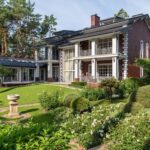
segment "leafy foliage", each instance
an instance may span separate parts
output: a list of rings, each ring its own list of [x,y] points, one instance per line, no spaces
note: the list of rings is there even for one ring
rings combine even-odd
[[[7,68],[3,66],[0,65],[0,74],[1,84],[3,81],[2,82],[3,78],[3,77],[11,75],[11,71]]]
[[[2,54],[5,55],[12,55],[18,57],[33,57],[34,53],[35,42],[40,40],[48,35],[52,34],[54,32],[56,24],[56,18],[52,15],[48,16],[44,16],[42,20],[42,18],[40,14],[36,14],[34,11],[34,6],[35,4],[30,1],[22,0],[9,0],[6,2],[5,0],[1,0],[0,7],[1,12],[0,17],[0,37],[2,41],[1,50],[2,48]],[[9,49],[7,47],[8,45]]]
[[[116,89],[118,89],[119,85],[118,79],[117,81],[115,78],[107,78],[109,79],[105,79],[101,81],[101,83],[102,89],[103,87],[106,95],[106,98],[111,99],[112,99],[113,94],[115,93]]]
[[[59,100],[61,96],[60,97],[60,93],[61,92],[57,91],[55,92],[50,95],[46,92],[44,92],[39,96],[39,100],[42,107],[46,110],[48,110],[56,108],[59,106]]]
[[[87,85],[87,82],[82,81],[78,82],[79,81],[75,82],[75,81],[71,83],[71,86],[78,87],[83,87]]]
[[[83,113],[85,111],[90,111],[90,104],[88,100],[84,98],[80,97],[79,97],[75,99],[74,99],[71,104],[72,109],[74,114],[81,113]]]
[[[148,117],[145,113],[140,113],[135,116],[129,115],[123,120],[122,120],[120,124],[119,124],[113,129],[111,133],[106,135],[106,140],[107,138],[108,144],[108,149],[113,150],[125,150],[123,149],[129,150],[133,149],[140,150],[144,148],[142,147],[146,147],[146,141],[148,141],[150,133],[150,128],[149,124]],[[109,141],[110,141],[112,142],[109,143]]]
[[[105,94],[103,89],[101,88],[95,89],[89,88],[87,88],[81,91],[81,97],[87,98],[88,100],[92,101],[99,100],[105,98]]]
[[[65,97],[64,102],[64,106],[69,107],[70,109],[71,105],[71,102],[79,96],[75,94],[69,94]]]
[[[125,19],[129,17],[128,13],[123,9],[120,9],[118,13],[114,15],[117,17],[124,18]]]
[[[150,59],[138,59],[136,62],[137,65],[141,67],[143,67],[144,71],[144,75],[149,78],[150,78]]]

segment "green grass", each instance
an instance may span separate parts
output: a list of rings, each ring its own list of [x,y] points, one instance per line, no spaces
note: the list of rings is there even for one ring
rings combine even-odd
[[[19,87],[1,88],[0,89],[0,107],[8,106],[8,101],[6,97],[8,96],[6,95],[13,94],[18,94],[20,95],[19,104],[31,104],[40,102],[38,100],[38,98],[39,94],[43,92],[44,91],[49,92],[47,93],[51,93],[57,90],[59,90],[63,92],[64,94],[64,96],[68,94],[74,93],[78,93],[79,92],[78,89],[74,89],[68,88],[62,87],[64,88],[55,85],[47,84],[36,84],[32,85]]]
[[[142,104],[144,108],[150,108],[150,85],[146,86],[140,87],[137,93],[137,102],[141,104],[141,106]]]

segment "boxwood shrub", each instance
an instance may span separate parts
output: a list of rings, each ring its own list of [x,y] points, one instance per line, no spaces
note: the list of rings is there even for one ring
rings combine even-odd
[[[73,110],[73,114],[83,113],[85,111],[90,111],[90,104],[88,100],[82,97],[77,97],[79,98],[74,99],[71,104],[72,110]]]

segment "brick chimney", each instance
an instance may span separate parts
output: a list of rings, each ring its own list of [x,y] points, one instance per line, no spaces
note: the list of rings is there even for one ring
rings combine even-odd
[[[99,26],[100,22],[100,17],[96,14],[95,14],[91,16],[91,27],[95,27]]]

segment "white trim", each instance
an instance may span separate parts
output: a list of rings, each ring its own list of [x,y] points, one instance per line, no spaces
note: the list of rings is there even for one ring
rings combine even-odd
[[[118,54],[103,54],[105,55],[101,55],[89,56],[84,56],[80,57],[82,56],[75,58],[76,57],[73,58],[74,60],[79,59],[88,59],[101,58],[107,58],[118,57],[120,55]]]
[[[96,59],[92,59],[91,62],[91,73],[92,79],[96,79]]]
[[[112,76],[117,79],[119,78],[119,67],[118,58],[117,57],[113,57],[112,60]]]
[[[92,41],[91,42],[91,55],[94,56],[96,55],[96,41],[94,40]]]
[[[118,32],[106,34],[94,36],[89,37],[85,38],[76,39],[72,40],[74,39],[70,40],[72,42],[79,42],[87,40],[91,40],[99,38],[102,38],[111,37],[115,34],[120,34],[123,32],[119,31]]]
[[[124,79],[126,79],[128,75],[128,34],[127,32],[124,36],[124,43],[123,41],[124,47],[123,45],[124,49],[123,54],[124,54],[124,58],[123,62],[124,62],[123,66],[123,70],[122,77]]]

